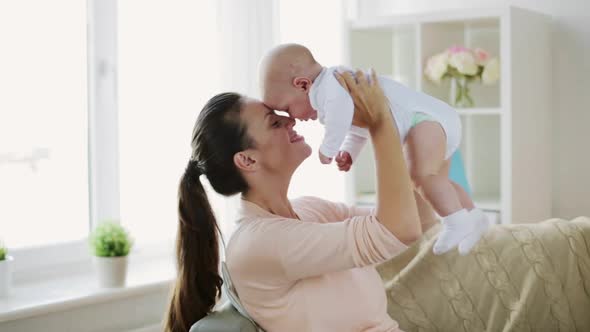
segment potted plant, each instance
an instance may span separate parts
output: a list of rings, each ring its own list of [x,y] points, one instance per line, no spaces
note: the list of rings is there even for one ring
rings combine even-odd
[[[4,244],[0,241],[0,297],[3,297],[9,295],[12,279],[12,269],[13,257],[8,255],[8,251]]]
[[[98,280],[99,286],[105,288],[122,287],[125,285],[128,261],[128,255],[133,245],[133,241],[128,233],[119,223],[113,222],[103,222],[97,226],[90,236],[90,244],[94,257],[94,263],[98,276]]]

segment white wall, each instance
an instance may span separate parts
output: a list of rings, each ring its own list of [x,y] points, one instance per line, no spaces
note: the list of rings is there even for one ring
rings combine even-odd
[[[505,5],[511,5],[544,13],[554,18],[553,35],[554,50],[552,63],[553,89],[555,93],[553,97],[553,171],[552,180],[553,200],[552,208],[554,216],[568,218],[580,215],[590,215],[590,1],[585,0],[409,0],[357,0],[357,15],[367,17],[427,11],[469,8],[487,8]]]

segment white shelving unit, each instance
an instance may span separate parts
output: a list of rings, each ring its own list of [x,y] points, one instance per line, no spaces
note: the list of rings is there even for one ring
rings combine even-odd
[[[375,68],[378,73],[389,76],[412,88],[422,91],[448,103],[450,85],[448,81],[440,85],[433,84],[423,76],[423,67],[427,58],[453,45],[463,45],[467,47],[480,47],[499,57],[501,62],[501,78],[498,84],[489,87],[474,82],[470,87],[477,107],[457,110],[461,117],[464,131],[461,149],[468,178],[476,205],[486,210],[497,213],[501,223],[532,222],[550,217],[550,107],[551,103],[550,50],[550,17],[514,7],[469,10],[374,18],[350,22],[346,37],[348,44],[346,57],[350,66],[362,68]],[[375,186],[371,147],[368,143],[353,167],[347,180],[349,203],[370,204],[375,201]]]

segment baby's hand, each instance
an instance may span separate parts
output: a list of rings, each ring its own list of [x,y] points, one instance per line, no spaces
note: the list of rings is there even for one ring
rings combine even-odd
[[[332,159],[333,158],[330,158],[324,155],[320,152],[318,150],[319,156],[319,158],[322,164],[327,164],[331,163]]]
[[[350,170],[352,163],[352,159],[349,153],[345,151],[340,151],[335,160],[337,163],[338,167],[340,171],[348,172]]]

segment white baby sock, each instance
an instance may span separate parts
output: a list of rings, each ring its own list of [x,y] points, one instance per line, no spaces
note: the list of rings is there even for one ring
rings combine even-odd
[[[475,224],[471,219],[467,209],[462,209],[446,217],[442,218],[442,229],[440,232],[437,240],[433,247],[433,253],[436,255],[444,254],[456,246],[471,233],[475,230]]]
[[[480,209],[475,208],[469,212],[470,222],[475,224],[475,229],[460,242],[458,248],[460,255],[467,255],[471,250],[477,243],[488,229],[491,226],[487,217]]]

